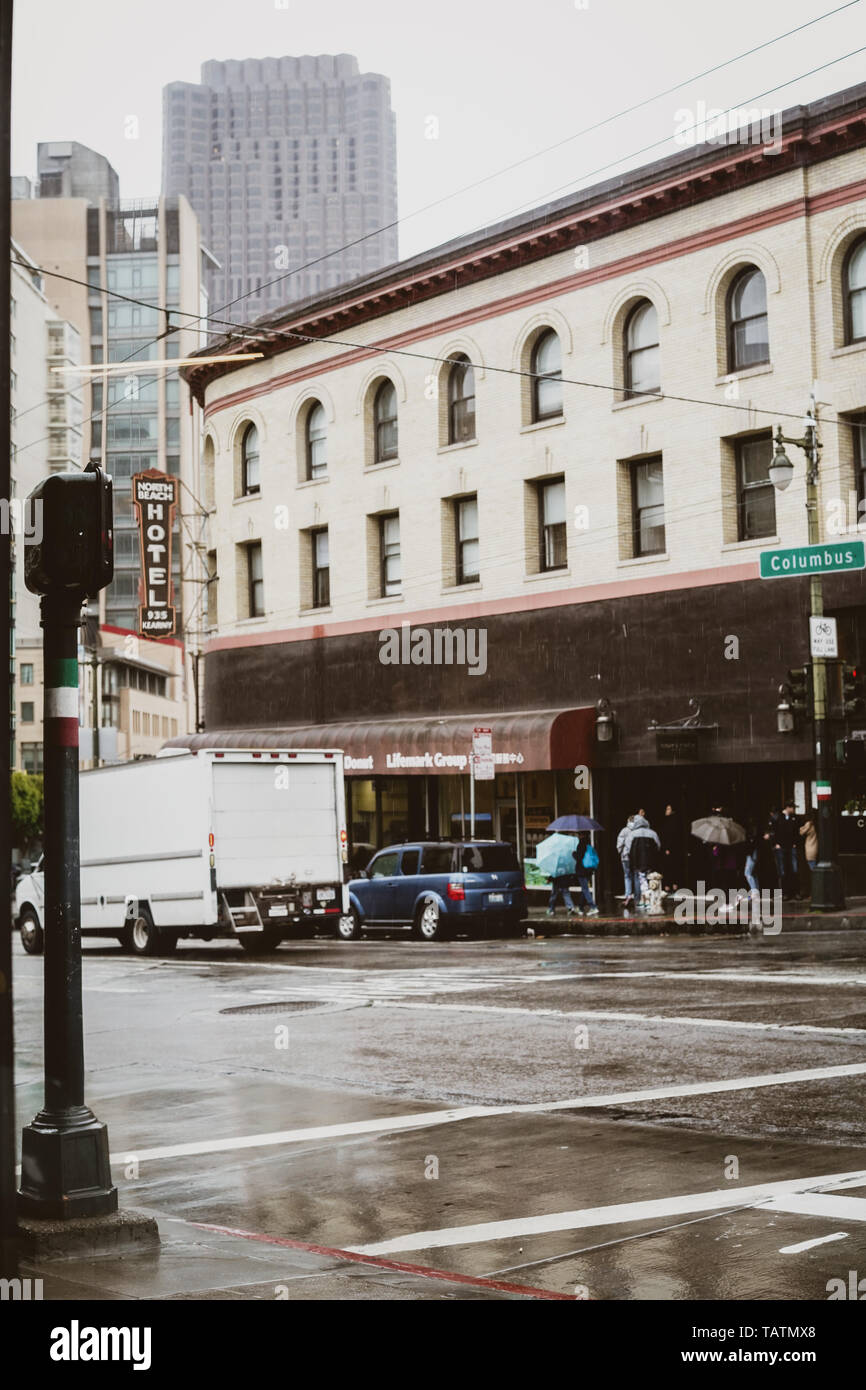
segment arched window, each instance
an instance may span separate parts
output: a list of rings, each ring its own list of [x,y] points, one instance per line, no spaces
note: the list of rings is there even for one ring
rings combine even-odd
[[[851,248],[846,258],[843,278],[845,302],[845,337],[848,344],[866,339],[866,238],[862,238]]]
[[[533,376],[533,420],[539,421],[563,415],[561,355],[560,339],[554,330],[548,330],[542,334],[536,343],[532,354],[531,369]]]
[[[453,359],[454,364],[450,369],[448,381],[449,431],[448,444],[457,443],[475,438],[475,391],[474,370],[468,358],[461,354]]]
[[[643,393],[660,391],[660,364],[658,318],[655,306],[647,299],[635,306],[628,317],[625,330],[625,369],[626,397],[635,396]]]
[[[242,495],[253,495],[259,493],[261,480],[258,430],[254,424],[250,424],[244,432],[241,449],[242,473]]]
[[[397,397],[395,388],[390,381],[384,380],[377,390],[374,405],[375,441],[375,463],[383,462],[397,457],[398,430],[397,409]]]
[[[306,454],[307,478],[311,480],[325,476],[327,472],[327,425],[324,407],[317,401],[308,411],[306,422]]]
[[[765,280],[763,274],[752,265],[742,271],[731,284],[728,300],[728,371],[736,371],[769,362],[769,346]]]

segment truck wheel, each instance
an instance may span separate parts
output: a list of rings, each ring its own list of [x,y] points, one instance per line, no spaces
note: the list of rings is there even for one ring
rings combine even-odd
[[[242,948],[249,954],[257,956],[273,952],[282,942],[282,932],[277,929],[265,929],[260,932],[246,932],[237,936]]]
[[[422,940],[428,942],[441,941],[446,935],[446,929],[438,903],[433,899],[419,905],[416,913],[413,930],[414,934]]]
[[[341,914],[337,923],[337,935],[340,940],[348,941],[360,939],[362,935],[362,928],[356,908],[352,908],[348,914]]]
[[[43,953],[44,941],[44,934],[35,911],[30,908],[22,910],[19,921],[21,942],[26,952],[32,955],[37,955]]]
[[[126,948],[136,955],[149,957],[172,954],[177,947],[177,934],[170,931],[161,931],[155,927],[149,909],[141,905],[136,916],[125,929],[122,940]]]

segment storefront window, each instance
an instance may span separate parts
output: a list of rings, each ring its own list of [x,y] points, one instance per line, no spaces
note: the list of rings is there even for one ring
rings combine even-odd
[[[379,778],[381,801],[381,830],[382,836],[381,845],[385,846],[403,841],[408,837],[408,790],[406,778]]]

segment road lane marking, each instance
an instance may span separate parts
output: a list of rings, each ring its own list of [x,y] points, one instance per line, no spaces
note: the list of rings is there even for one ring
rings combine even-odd
[[[773,1199],[763,1205],[765,1209],[775,1210],[791,1214],[826,1217],[832,1220],[842,1220],[848,1222],[866,1222],[866,1199],[842,1196],[835,1194],[809,1194],[781,1196]]]
[[[591,1094],[557,1101],[490,1106],[477,1105],[382,1117],[345,1123],[217,1139],[209,1139],[143,1150],[130,1146],[112,1155],[112,1163],[128,1163],[130,1152],[143,1161],[309,1142],[324,1138],[338,1138],[419,1128],[428,1128],[472,1119],[529,1114],[543,1114],[566,1110],[607,1108],[640,1102],[663,1101],[679,1097],[698,1096],[866,1074],[866,1062],[770,1074],[760,1074],[718,1081],[691,1083],[604,1094]]]
[[[723,1211],[727,1208],[762,1204],[777,1196],[800,1192],[805,1189],[834,1186],[839,1182],[856,1178],[866,1182],[866,1169],[860,1172],[776,1181],[745,1187],[722,1189],[592,1208],[416,1232],[398,1238],[353,1247],[358,1253],[380,1256],[418,1250],[437,1249],[509,1239],[668,1218],[698,1212]]]
[[[357,1263],[392,1272],[410,1274],[417,1277],[527,1296],[535,1299],[581,1301],[571,1294],[510,1283],[481,1276],[475,1276],[408,1263],[378,1258],[355,1250],[317,1245],[292,1239],[199,1222],[184,1222],[198,1229],[322,1256],[345,1262]],[[280,1278],[275,1278],[274,1283],[284,1282]],[[321,1275],[334,1271],[322,1270]]]
[[[779,1253],[790,1254],[796,1254],[824,1244],[837,1241],[848,1238],[848,1234],[840,1232],[808,1240],[792,1245],[780,1248]]]
[[[529,1016],[611,1022],[674,1023],[698,1027],[731,1029],[735,1030],[866,1036],[866,1029],[805,1024],[783,1024],[759,1021],[744,1021],[710,1017],[706,1018],[672,1014],[668,1015],[644,1014],[639,1012],[595,1010],[567,1010],[473,1003],[445,1004],[397,1000],[372,999],[373,1007],[433,1012],[492,1013],[503,1015],[513,1014]]]

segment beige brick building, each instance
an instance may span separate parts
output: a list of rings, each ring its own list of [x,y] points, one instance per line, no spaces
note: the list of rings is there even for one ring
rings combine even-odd
[[[299,741],[341,738],[358,769],[356,835],[448,830],[466,792],[466,777],[387,761],[390,749],[465,748],[474,723],[492,725],[504,759],[517,749],[516,769],[479,788],[489,828],[532,850],[531,822],[589,800],[571,776],[575,765],[590,766],[593,803],[611,825],[639,797],[699,814],[711,796],[763,813],[797,782],[808,786],[808,729],[786,739],[775,731],[776,690],[786,668],[805,658],[807,597],[795,580],[769,585],[757,579],[760,550],[806,544],[805,464],[794,448],[794,483],[777,493],[768,480],[773,426],[798,436],[814,389],[821,442],[821,535],[855,534],[866,454],[866,85],[784,113],[779,143],[703,145],[392,268],[252,326],[247,344],[266,354],[260,364],[192,369],[188,379],[205,406],[204,492],[211,509],[207,728],[286,731]],[[384,665],[382,632],[403,626],[485,631],[486,664]],[[866,610],[860,572],[827,580],[827,611],[840,610],[848,660],[866,658]],[[694,746],[671,756],[650,730],[689,715],[691,699],[703,709]],[[592,739],[599,699],[611,705],[617,736],[604,748]],[[547,715],[546,754],[533,747],[528,718]]]

